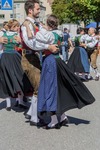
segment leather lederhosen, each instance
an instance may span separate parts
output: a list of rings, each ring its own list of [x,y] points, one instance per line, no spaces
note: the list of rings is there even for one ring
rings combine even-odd
[[[20,34],[22,41],[22,45],[23,49],[22,54],[22,62],[21,62],[23,70],[24,70],[28,77],[34,89],[34,94],[37,95],[39,85],[40,79],[40,62],[38,57],[35,52],[36,51],[34,51],[27,46],[23,40],[22,36],[22,32],[20,32]],[[35,35],[38,30],[37,29],[37,27],[35,30],[35,26],[31,21],[30,23],[32,24]]]

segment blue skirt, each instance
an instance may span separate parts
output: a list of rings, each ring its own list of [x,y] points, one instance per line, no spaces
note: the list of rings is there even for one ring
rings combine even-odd
[[[90,71],[90,66],[87,53],[85,49],[81,47],[75,47],[74,51],[73,52],[70,57],[68,62],[67,65],[74,74],[74,72],[85,73],[89,73]]]
[[[38,108],[37,106],[38,112],[48,111],[46,112],[56,111],[57,107],[57,74],[56,65],[56,61],[53,55],[52,54],[48,56],[44,59],[44,61],[43,62],[41,76],[40,80],[40,84],[38,92]]]

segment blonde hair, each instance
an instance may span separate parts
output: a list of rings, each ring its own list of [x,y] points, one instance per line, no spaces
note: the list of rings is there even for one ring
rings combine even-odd
[[[13,27],[20,26],[20,23],[15,19],[13,19],[9,21],[7,25],[8,25],[9,30]]]

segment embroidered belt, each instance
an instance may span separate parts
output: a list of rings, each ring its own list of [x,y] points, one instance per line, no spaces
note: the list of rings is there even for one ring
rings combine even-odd
[[[45,56],[47,56],[53,53],[48,50],[44,50],[46,51],[43,51],[42,55]]]
[[[23,54],[28,55],[29,55],[34,53],[35,52],[31,50],[27,50],[23,49]]]
[[[59,53],[53,53],[48,50],[44,50],[46,51],[42,52],[42,57],[46,57],[50,55],[51,54],[56,58],[60,58]]]

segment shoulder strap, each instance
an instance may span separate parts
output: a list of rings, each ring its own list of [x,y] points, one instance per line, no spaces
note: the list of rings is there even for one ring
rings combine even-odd
[[[34,32],[35,36],[38,28],[34,23],[27,19],[24,20],[30,22],[33,28]]]

